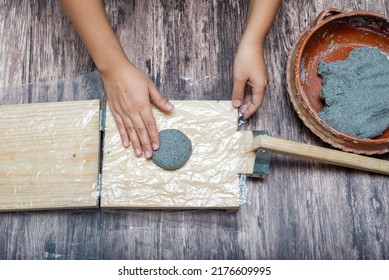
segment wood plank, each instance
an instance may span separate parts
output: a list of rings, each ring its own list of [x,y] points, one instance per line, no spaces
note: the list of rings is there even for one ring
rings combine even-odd
[[[239,172],[246,170],[246,166],[254,161],[255,152],[244,150],[244,135],[236,132],[237,128],[237,112],[228,101],[172,101],[176,108],[172,113],[166,115],[154,109],[155,116],[160,129],[174,128],[182,131],[191,139],[193,149],[191,157],[187,163],[180,169],[173,171],[164,170],[155,165],[151,160],[147,160],[143,157],[139,158],[134,156],[132,149],[124,149],[121,144],[120,137],[111,113],[107,111],[104,145],[104,151],[101,206],[113,208],[220,208],[225,209],[240,207],[240,199]]]
[[[0,210],[4,211],[11,210],[44,209],[97,207],[97,190],[99,147],[99,100],[88,101],[30,104],[0,106]]]

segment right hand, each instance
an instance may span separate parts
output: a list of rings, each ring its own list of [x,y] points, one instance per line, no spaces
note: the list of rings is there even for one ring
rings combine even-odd
[[[100,72],[108,99],[108,103],[115,121],[124,147],[127,148],[131,143],[136,156],[144,155],[148,160],[152,155],[152,150],[157,150],[160,146],[158,129],[151,109],[150,98],[157,108],[164,112],[170,112],[175,108],[168,100],[163,97],[154,84],[141,70],[129,62],[126,62],[112,70]]]
[[[246,41],[242,40],[238,48],[235,58],[233,71],[234,73],[233,78],[234,82],[233,86],[232,97],[233,106],[240,109],[238,110],[246,120],[255,113],[262,104],[265,92],[269,79],[265,62],[263,45],[259,43]],[[247,92],[245,92],[246,83],[249,87]]]

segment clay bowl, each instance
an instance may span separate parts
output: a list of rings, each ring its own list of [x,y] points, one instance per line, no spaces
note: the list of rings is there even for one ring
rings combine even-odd
[[[320,96],[322,86],[320,77],[317,73],[318,65],[321,60],[325,62],[333,62],[339,60],[345,60],[353,49],[366,46],[376,47],[389,56],[389,17],[364,11],[353,11],[349,12],[331,8],[320,13],[312,24],[305,29],[300,35],[289,54],[286,71],[287,89],[294,108],[305,125],[315,134],[334,147],[346,151],[361,154],[381,154],[389,152],[389,128],[380,136],[373,139],[363,139],[354,137],[334,128],[324,121],[318,114],[324,107],[324,103]]]

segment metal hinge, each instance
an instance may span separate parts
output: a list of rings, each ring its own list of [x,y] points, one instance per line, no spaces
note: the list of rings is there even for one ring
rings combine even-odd
[[[97,197],[100,198],[101,196],[101,190],[102,178],[102,174],[100,173],[98,174],[97,189]]]
[[[102,109],[100,109],[99,116],[99,130],[102,132],[106,131],[105,130],[106,112],[106,111]]]

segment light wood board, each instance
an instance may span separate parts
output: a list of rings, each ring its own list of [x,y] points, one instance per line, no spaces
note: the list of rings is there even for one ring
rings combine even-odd
[[[99,100],[92,101],[78,101],[54,103],[46,103],[0,106],[0,211],[17,210],[96,207],[98,199],[98,190],[97,186],[98,174],[99,146]]]
[[[246,165],[253,163],[256,154],[252,151],[248,152],[244,150],[244,135],[237,132],[237,111],[231,105],[230,101],[172,101],[176,108],[171,114],[164,114],[154,109],[154,114],[160,130],[170,128],[178,129],[185,133],[191,140],[193,149],[191,157],[187,163],[181,169],[173,171],[164,170],[158,167],[150,160],[135,157],[132,148],[123,149],[114,119],[108,109],[106,120],[103,159],[101,207],[110,208],[220,208],[224,209],[239,208],[241,201],[241,189],[239,185],[239,172],[247,169]]]

